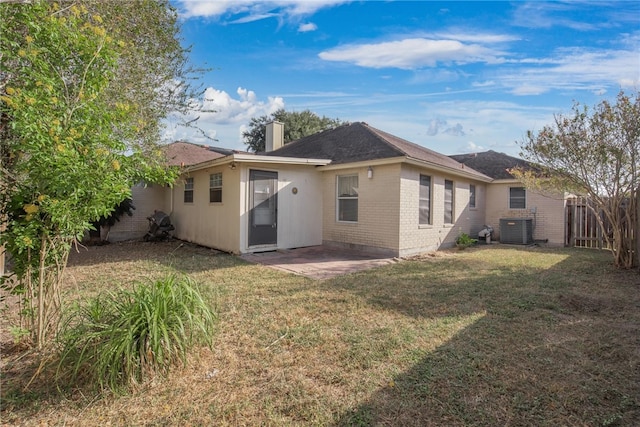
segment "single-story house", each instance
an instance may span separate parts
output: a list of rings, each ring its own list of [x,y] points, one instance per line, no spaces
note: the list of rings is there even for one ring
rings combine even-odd
[[[522,159],[510,156],[490,150],[486,152],[449,156],[455,160],[493,178],[491,184],[487,188],[485,210],[485,223],[494,226],[494,238],[498,240],[506,240],[499,235],[506,223],[512,222],[517,219],[528,220],[531,227],[533,241],[545,242],[554,246],[563,246],[565,242],[565,213],[568,194],[564,193],[545,193],[524,188],[522,183],[516,179],[509,173],[510,169],[517,167],[531,167],[528,163]]]
[[[536,220],[535,238],[563,245],[564,230],[551,227],[552,217],[563,226],[564,201],[532,194],[503,170],[483,169],[479,158],[492,165],[492,158],[515,159],[499,153],[489,152],[465,157],[444,155],[359,122],[344,125],[283,145],[283,124],[275,122],[267,126],[266,152],[258,154],[235,152],[181,142],[167,146],[169,163],[183,166],[181,178],[173,187],[155,186],[133,188],[133,198],[136,209],[134,217],[124,219],[112,229],[111,239],[142,237],[147,229],[146,217],[158,209],[170,214],[176,238],[233,253],[244,253],[320,245],[331,245],[401,257],[452,246],[462,231],[474,236],[487,224],[493,226],[497,238],[500,218],[524,218]]]

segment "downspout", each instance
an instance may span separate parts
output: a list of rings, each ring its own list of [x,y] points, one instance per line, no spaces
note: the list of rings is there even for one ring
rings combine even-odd
[[[174,206],[174,187],[173,185],[169,188],[171,188],[170,195],[170,214],[168,215],[172,215],[173,214]]]

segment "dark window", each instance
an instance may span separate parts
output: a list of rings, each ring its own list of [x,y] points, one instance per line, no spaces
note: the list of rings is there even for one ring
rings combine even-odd
[[[511,187],[509,195],[509,209],[526,209],[526,191],[524,187]]]
[[[469,207],[472,208],[476,208],[476,186],[472,184],[471,184],[469,188],[470,193],[469,194]]]
[[[210,203],[218,203],[222,202],[222,173],[217,173],[213,174],[210,174]]]
[[[431,177],[424,175],[420,175],[419,202],[419,224],[431,224],[431,217],[430,213],[431,203]]]
[[[358,175],[351,175],[347,176],[337,176],[337,213],[338,221],[342,221],[357,222],[358,218]]]
[[[191,177],[186,179],[184,189],[184,203],[193,203],[194,178]]]
[[[453,185],[453,181],[445,180],[444,197],[444,224],[453,224],[453,215],[454,205],[453,201],[454,199],[453,194],[454,190]]]

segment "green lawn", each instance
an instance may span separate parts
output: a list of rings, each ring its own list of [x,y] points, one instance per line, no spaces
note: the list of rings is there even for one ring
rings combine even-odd
[[[247,263],[233,256],[175,242],[99,246],[72,256],[66,282],[66,300],[85,297],[107,289],[172,272],[184,272],[205,285],[219,317],[214,347],[195,350],[187,367],[177,367],[166,380],[156,380],[125,396],[95,396],[82,389],[60,397],[43,374],[27,385],[35,368],[32,357],[3,342],[1,423],[21,425],[302,425],[583,426],[631,426],[640,424],[640,274],[612,269],[612,256],[605,251],[494,246],[432,254],[368,271],[320,282]],[[12,316],[4,311],[3,326]]]

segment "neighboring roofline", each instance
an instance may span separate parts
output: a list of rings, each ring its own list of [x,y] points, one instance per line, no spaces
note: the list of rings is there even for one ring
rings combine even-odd
[[[325,166],[320,166],[317,170],[325,171],[346,169],[371,166],[405,163],[421,167],[426,167],[430,169],[455,175],[473,179],[477,181],[486,182],[493,182],[492,178],[470,168],[462,169],[451,168],[423,160],[417,159],[407,156],[398,156],[395,157],[365,161],[354,162],[334,164],[329,164]]]
[[[233,154],[231,155],[203,162],[185,167],[182,172],[189,172],[227,164],[234,162],[243,163],[281,164],[298,165],[323,166],[328,164],[332,161],[328,159],[313,159],[288,157],[270,156],[247,154]]]
[[[478,181],[490,183],[494,181],[492,178],[478,171],[469,167],[465,168],[462,163],[460,169],[447,167],[423,160],[407,157],[407,163],[423,167],[427,167],[439,171],[449,173],[460,176],[473,179]]]

